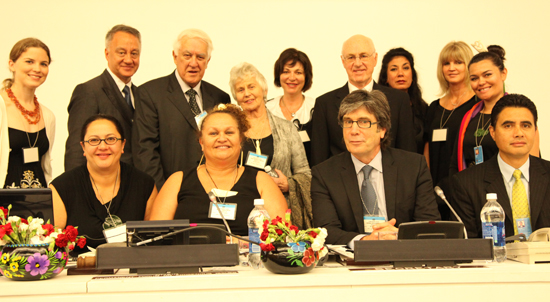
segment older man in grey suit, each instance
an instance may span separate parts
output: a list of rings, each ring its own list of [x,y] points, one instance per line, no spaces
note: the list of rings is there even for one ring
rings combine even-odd
[[[161,188],[165,181],[173,173],[177,171],[185,171],[192,167],[196,167],[202,154],[197,138],[198,122],[205,111],[220,103],[230,103],[229,95],[210,83],[202,80],[210,59],[213,48],[212,41],[204,31],[196,29],[187,29],[180,34],[174,44],[173,59],[176,66],[176,71],[167,76],[150,81],[140,86],[141,101],[136,107],[136,117],[134,131],[134,162],[136,167],[152,176],[155,180],[157,188]]]
[[[105,54],[109,67],[99,76],[85,83],[77,85],[74,90],[68,108],[69,115],[68,120],[68,129],[69,135],[66,142],[65,161],[65,172],[86,163],[80,143],[82,125],[87,118],[100,113],[114,116],[121,124],[127,137],[126,146],[121,158],[122,161],[132,164],[132,156],[131,137],[135,104],[139,102],[139,97],[136,86],[132,84],[131,79],[139,67],[141,48],[141,37],[139,31],[129,26],[123,25],[115,25],[107,34],[105,40],[106,45]]]

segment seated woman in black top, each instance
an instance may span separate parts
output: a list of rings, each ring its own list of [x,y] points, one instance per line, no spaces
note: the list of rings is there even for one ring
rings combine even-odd
[[[166,181],[154,203],[150,218],[152,220],[188,219],[193,223],[210,223],[223,224],[222,220],[210,217],[210,199],[208,193],[213,190],[218,192],[216,197],[219,203],[236,204],[236,212],[234,217],[225,217],[233,233],[239,235],[247,236],[247,218],[250,212],[254,207],[253,203],[254,199],[264,199],[266,209],[271,217],[284,217],[287,206],[285,198],[272,179],[265,173],[256,169],[238,165],[238,159],[241,153],[241,146],[245,138],[244,134],[250,126],[244,114],[237,106],[221,104],[209,112],[200,125],[199,140],[204,155],[205,163],[188,171],[175,173]]]
[[[126,141],[121,124],[112,116],[100,114],[91,117],[83,124],[81,136],[81,144],[87,161],[85,165],[66,172],[55,179],[50,186],[52,190],[54,209],[54,217],[56,226],[63,228],[67,225],[78,226],[79,233],[87,236],[88,246],[95,247],[105,242],[102,230],[129,221],[146,219],[157,193],[153,178],[130,165],[119,161]]]

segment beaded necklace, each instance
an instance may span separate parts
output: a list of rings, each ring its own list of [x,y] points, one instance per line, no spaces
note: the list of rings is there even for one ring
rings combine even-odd
[[[38,123],[39,122],[41,117],[40,112],[40,106],[37,100],[37,98],[35,94],[34,99],[35,110],[33,111],[26,110],[19,102],[15,96],[10,88],[6,88],[6,92],[8,96],[14,103],[16,107],[21,113],[25,118],[29,124],[33,125]]]

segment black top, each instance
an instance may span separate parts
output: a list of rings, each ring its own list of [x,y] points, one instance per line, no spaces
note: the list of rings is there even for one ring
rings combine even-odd
[[[419,154],[423,154],[424,148],[424,126],[426,119],[426,110],[420,113],[416,112],[413,107],[411,107],[413,112],[413,120],[415,135],[415,141],[417,149],[416,152]],[[422,110],[422,108],[419,109]]]
[[[114,199],[103,206],[97,198],[86,165],[81,166],[64,173],[52,181],[52,185],[56,188],[65,206],[67,214],[67,221],[66,225],[78,226],[79,236],[84,234],[94,239],[87,238],[87,246],[95,247],[106,242],[104,238],[102,226],[107,216],[107,208],[111,202],[109,210],[111,214],[120,217],[123,222],[130,221],[143,220],[147,202],[152,192],[155,184],[153,178],[130,165],[120,161],[121,168],[120,177],[120,187]]]
[[[43,155],[49,150],[49,140],[48,140],[45,128],[44,128],[37,132],[32,133],[10,128],[8,128],[10,150],[7,173],[4,187],[14,185],[21,188],[46,188],[48,184],[46,182],[43,169],[42,170],[41,162]],[[23,149],[33,147],[38,147],[39,161],[24,164]]]
[[[210,200],[201,183],[198,177],[196,167],[185,173],[178,195],[178,206],[175,214],[174,219],[188,219],[192,223],[206,223],[223,224],[222,219],[214,219],[208,218],[210,204]],[[231,190],[239,193],[236,195],[225,198],[225,203],[236,203],[237,205],[235,220],[227,220],[232,232],[237,235],[248,236],[248,231],[247,220],[248,216],[254,207],[254,199],[262,198],[257,188],[256,179],[258,170],[245,166],[244,172],[235,184]],[[219,201],[223,202],[224,198],[220,196]]]
[[[471,109],[476,103],[476,99],[474,95],[472,98],[458,107],[454,111],[450,111],[442,107],[439,99],[431,103],[426,116],[425,137],[425,141],[429,143],[429,150],[430,170],[434,185],[440,185],[441,181],[448,176],[452,156],[462,120],[467,111]],[[432,142],[433,129],[447,128],[447,140],[439,142]]]
[[[491,121],[491,114],[482,114],[480,113],[473,118],[466,129],[463,146],[464,157],[466,162],[466,168],[475,165],[475,156],[474,147],[478,146],[482,146],[483,152],[483,160],[487,161],[499,152],[498,148],[491,136],[488,129]],[[479,132],[476,138],[476,131],[482,128],[486,130],[484,135]]]
[[[271,165],[274,153],[274,144],[273,137],[270,133],[270,135],[266,137],[261,139],[260,146],[262,155],[267,155],[268,157],[266,165]],[[248,157],[248,151],[256,153],[256,148],[252,140],[254,139],[247,138],[243,146],[242,150],[244,158],[243,159],[243,165],[247,165],[246,164]],[[240,158],[239,161],[240,163]]]

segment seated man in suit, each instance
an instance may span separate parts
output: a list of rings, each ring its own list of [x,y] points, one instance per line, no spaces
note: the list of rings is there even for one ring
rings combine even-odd
[[[523,95],[511,94],[501,98],[492,109],[490,133],[499,149],[498,155],[481,164],[469,168],[452,176],[450,200],[455,210],[463,221],[470,238],[482,237],[482,233],[480,213],[486,202],[486,193],[496,193],[499,203],[505,211],[505,231],[507,236],[522,233],[529,235],[530,231],[545,227],[550,227],[550,203],[547,199],[550,194],[550,162],[537,157],[530,156],[529,153],[534,143],[537,129],[537,111],[533,102]]]
[[[372,74],[377,62],[377,54],[373,43],[371,39],[362,35],[354,35],[343,44],[341,57],[342,63],[348,75],[348,82],[342,87],[327,93],[317,98],[312,118],[311,159],[310,167],[315,165],[346,150],[342,137],[342,132],[338,122],[337,114],[342,100],[351,92],[358,90],[372,91],[377,90],[382,91],[385,95],[391,111],[391,118],[392,130],[388,133],[391,138],[390,146],[416,153],[416,147],[412,111],[409,97],[407,93],[392,88],[377,84],[372,78]]]
[[[132,129],[135,104],[139,102],[139,96],[136,90],[136,86],[132,84],[131,79],[138,69],[140,60],[141,46],[141,38],[140,33],[137,29],[124,25],[115,25],[105,36],[105,56],[109,67],[99,76],[85,83],[77,85],[74,90],[68,108],[68,135],[65,154],[65,172],[86,163],[80,143],[81,129],[84,122],[90,117],[101,113],[114,116],[121,124],[125,133],[132,133]],[[133,164],[132,156],[131,139],[128,135],[126,145],[120,161]]]
[[[404,222],[434,220],[439,220],[440,216],[432,189],[432,180],[424,157],[418,154],[389,147],[391,138],[388,134],[391,128],[390,109],[384,93],[377,91],[367,92],[363,90],[357,90],[345,97],[339,109],[338,120],[343,130],[343,137],[347,151],[335,156],[312,168],[312,183],[311,188],[314,225],[327,228],[328,233],[327,244],[346,244],[353,248],[353,241],[377,239],[379,231],[398,231],[395,227]]]
[[[212,42],[208,35],[200,29],[187,29],[180,33],[174,44],[173,59],[176,66],[176,71],[167,76],[150,81],[140,86],[140,93],[141,101],[137,104],[134,131],[134,162],[135,166],[153,177],[159,190],[170,175],[177,171],[185,171],[198,165],[202,153],[197,137],[198,123],[207,110],[220,103],[230,103],[229,95],[210,83],[202,80],[210,59],[213,47]]]

